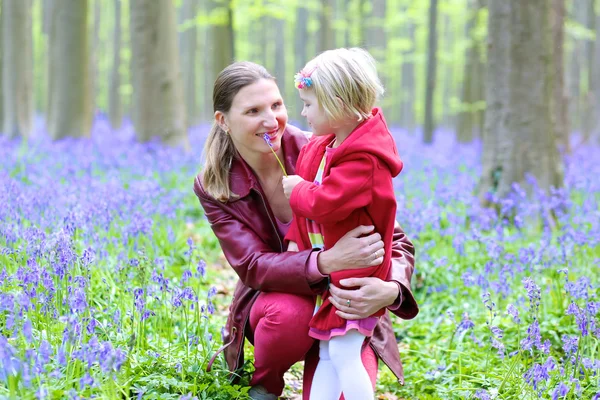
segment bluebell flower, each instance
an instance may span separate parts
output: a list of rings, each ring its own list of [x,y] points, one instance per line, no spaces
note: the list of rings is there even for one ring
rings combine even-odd
[[[507,307],[507,312],[513,319],[513,320],[516,324],[520,324],[520,320],[519,313],[518,309],[512,304],[509,304]]]

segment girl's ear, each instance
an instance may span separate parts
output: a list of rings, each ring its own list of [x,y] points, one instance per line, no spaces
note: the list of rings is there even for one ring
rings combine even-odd
[[[216,111],[214,115],[215,121],[225,132],[228,132],[229,130],[227,123],[225,114],[224,113],[220,111]]]

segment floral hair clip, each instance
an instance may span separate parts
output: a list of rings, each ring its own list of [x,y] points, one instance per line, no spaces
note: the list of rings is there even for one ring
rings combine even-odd
[[[314,71],[317,68],[315,67],[310,70],[311,71],[306,71],[302,70],[298,73],[296,74],[294,78],[295,82],[295,87],[298,89],[304,89],[312,86],[313,82],[311,76]]]

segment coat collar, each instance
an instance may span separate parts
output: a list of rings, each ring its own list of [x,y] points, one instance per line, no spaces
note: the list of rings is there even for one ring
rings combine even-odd
[[[230,187],[232,192],[240,197],[228,200],[231,202],[238,200],[247,196],[252,189],[261,191],[260,185],[256,176],[253,171],[238,153],[234,159],[230,170],[229,181]],[[304,132],[297,128],[288,124],[285,129],[282,138],[282,148],[284,156],[282,162],[284,163],[287,174],[291,175],[295,173],[295,167],[301,147],[308,142],[308,138]]]

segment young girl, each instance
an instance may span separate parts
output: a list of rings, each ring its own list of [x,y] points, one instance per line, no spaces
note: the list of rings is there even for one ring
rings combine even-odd
[[[302,150],[299,156],[295,175],[283,179],[284,192],[290,199],[294,220],[286,238],[290,243],[289,250],[316,248],[330,248],[347,232],[360,225],[374,225],[376,231],[381,234],[385,248],[383,263],[378,266],[356,270],[342,271],[331,274],[330,281],[337,286],[342,278],[374,276],[386,280],[390,267],[390,249],[395,222],[396,202],[392,180],[403,168],[394,142],[380,109],[372,107],[384,91],[377,74],[374,59],[365,50],[354,48],[327,51],[314,58],[296,76],[296,86],[304,103],[302,114],[311,126],[314,136]],[[366,337],[370,337],[384,309],[363,320],[345,320],[337,315],[327,290],[317,302],[315,313],[310,323],[309,336],[320,340],[320,358],[310,392],[310,400],[338,400],[342,392],[346,400],[360,400],[373,399],[373,388],[361,360],[361,348]]]

